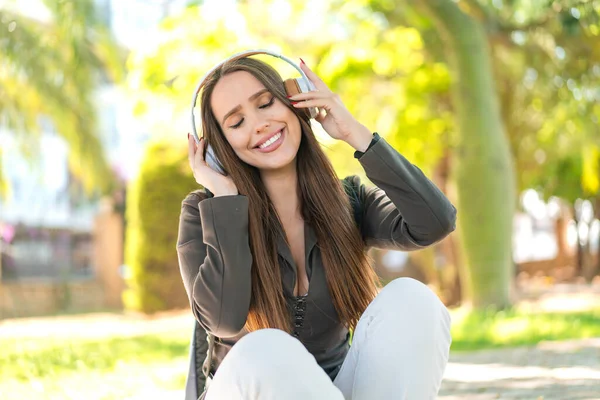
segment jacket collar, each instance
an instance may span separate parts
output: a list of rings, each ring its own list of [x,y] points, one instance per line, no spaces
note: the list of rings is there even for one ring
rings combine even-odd
[[[308,260],[310,253],[317,242],[317,237],[315,232],[310,225],[305,222],[304,225],[305,254],[305,265],[310,268]],[[282,256],[290,265],[295,266],[295,263],[292,256],[291,250],[286,240],[285,235],[282,228],[280,228],[281,231],[277,239],[277,250],[278,254]]]

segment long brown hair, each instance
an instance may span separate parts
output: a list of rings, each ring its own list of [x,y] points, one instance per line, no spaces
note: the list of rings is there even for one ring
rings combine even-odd
[[[252,285],[250,309],[245,328],[250,331],[262,328],[277,328],[291,332],[291,320],[284,296],[276,249],[277,235],[285,235],[276,210],[268,195],[257,169],[239,159],[227,141],[210,107],[210,100],[214,87],[221,77],[236,71],[246,71],[253,75],[278,99],[295,113],[300,121],[302,136],[296,159],[298,175],[298,190],[303,218],[315,231],[322,256],[329,291],[340,321],[350,328],[355,328],[361,315],[376,294],[378,280],[366,256],[364,243],[354,220],[349,200],[329,160],[322,150],[312,131],[308,116],[304,111],[292,107],[287,97],[281,77],[272,67],[256,59],[244,58],[225,64],[214,72],[205,83],[201,99],[201,113],[203,134],[237,187],[240,193],[249,199],[249,228],[250,248],[253,258],[251,275]]]

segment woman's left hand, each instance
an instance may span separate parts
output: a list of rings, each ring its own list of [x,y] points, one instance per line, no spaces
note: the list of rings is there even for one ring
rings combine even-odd
[[[372,138],[372,133],[363,125],[355,119],[342,102],[339,95],[333,93],[323,81],[303,62],[299,65],[317,89],[306,93],[301,93],[290,97],[293,106],[297,108],[304,108],[317,107],[319,112],[315,119],[322,125],[324,129],[332,138],[345,141],[357,150],[364,151],[368,146]]]

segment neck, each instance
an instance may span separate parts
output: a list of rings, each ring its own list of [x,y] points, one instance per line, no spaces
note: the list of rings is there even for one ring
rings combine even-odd
[[[268,195],[278,213],[280,218],[284,221],[298,217],[300,213],[298,190],[297,184],[298,180],[295,160],[288,166],[284,168],[276,170],[265,170],[261,171],[261,177],[266,189]]]

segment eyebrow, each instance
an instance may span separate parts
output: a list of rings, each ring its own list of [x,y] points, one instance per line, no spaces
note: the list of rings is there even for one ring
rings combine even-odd
[[[225,115],[222,120],[221,125],[224,125],[224,122],[233,114],[237,112],[241,109],[241,105],[238,105],[235,107],[227,113]],[[252,95],[248,98],[249,102],[254,100],[263,94],[269,91],[267,88],[264,88]]]

